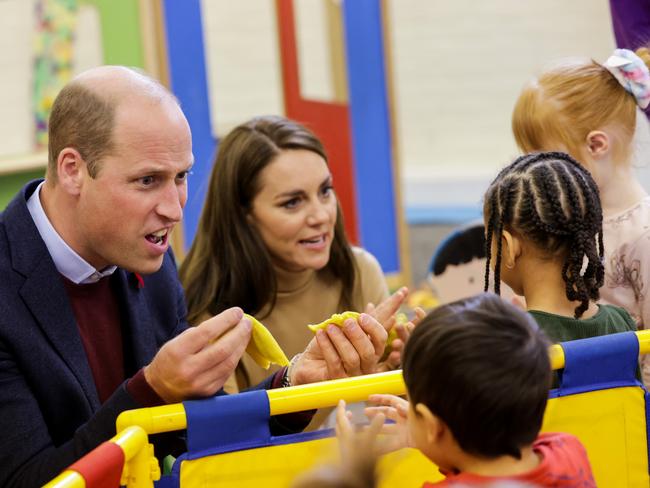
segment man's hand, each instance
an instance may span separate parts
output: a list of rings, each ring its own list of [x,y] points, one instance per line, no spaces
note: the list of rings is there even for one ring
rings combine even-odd
[[[220,389],[234,370],[249,342],[252,327],[250,321],[244,318],[242,310],[238,308],[231,308],[189,329],[163,345],[152,361],[144,370],[145,379],[158,395],[168,403],[175,403],[187,399],[213,395]]]
[[[305,350],[299,357],[294,366],[290,368],[290,381],[292,385],[296,385],[377,372],[377,364],[383,353],[387,337],[387,333],[383,326],[369,314],[361,314],[358,320],[347,319],[342,327],[330,324],[325,330],[318,330],[314,339],[312,339]]]

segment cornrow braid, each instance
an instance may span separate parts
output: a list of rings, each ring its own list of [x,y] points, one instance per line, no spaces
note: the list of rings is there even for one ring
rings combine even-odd
[[[579,182],[583,190],[583,194],[586,198],[586,205],[590,207],[596,207],[600,208],[600,202],[597,191],[596,194],[588,190],[596,185],[596,183],[588,172],[584,176],[586,178],[580,178]],[[590,261],[585,271],[585,278],[593,280],[601,286],[604,281],[604,266],[593,266]],[[603,232],[598,234],[596,243],[590,240],[586,241],[587,245],[594,245],[594,249],[590,250],[591,253],[596,254],[600,256],[604,256]],[[597,293],[595,296],[591,296],[592,300],[597,300],[599,297]]]
[[[489,274],[491,259],[491,253],[492,240],[494,225],[493,219],[488,219],[486,229],[485,252],[487,257],[486,262],[486,266],[484,286],[484,291],[488,293],[489,287]],[[496,215],[496,209],[495,196],[494,194],[489,203],[490,207],[489,212],[490,215]],[[486,206],[488,203],[486,198],[486,200]],[[495,287],[497,286],[495,281]]]
[[[501,207],[500,216],[496,230],[496,235],[500,236],[504,229],[504,222],[510,221],[511,205],[513,194],[512,190],[515,183],[514,181],[508,181],[499,190],[497,198],[497,202],[503,202]],[[500,270],[502,257],[502,239],[497,239],[497,254],[495,264],[496,274],[499,278],[495,279],[495,293],[500,295]],[[503,197],[501,197],[500,193],[503,193]]]
[[[515,230],[536,245],[552,254],[563,252],[565,260],[561,271],[568,300],[580,302],[575,311],[575,317],[579,319],[589,306],[589,301],[599,299],[599,289],[604,282],[602,212],[598,188],[587,170],[567,154],[559,152],[529,153],[518,158],[500,172],[488,188],[484,201],[484,213],[486,224],[486,254],[485,291],[489,290],[492,243],[496,238],[494,285],[495,294],[500,292],[501,242],[502,232],[507,229]]]
[[[505,202],[501,204],[501,187],[494,187],[494,181],[490,187],[494,189],[489,200],[490,211],[483,214],[497,216],[499,217],[487,220],[486,235],[486,266],[484,292],[489,291],[489,281],[493,234],[499,236],[503,233],[504,223],[503,213],[505,208],[509,206]],[[535,154],[529,154],[517,158],[510,166],[505,168],[500,171],[495,180],[504,182],[503,186],[506,186],[506,176],[510,168],[516,168],[520,171],[537,162],[540,158]],[[494,290],[496,294],[500,294],[501,241],[500,237],[497,241],[497,254],[495,262],[495,277]],[[484,200],[487,207],[489,189]]]

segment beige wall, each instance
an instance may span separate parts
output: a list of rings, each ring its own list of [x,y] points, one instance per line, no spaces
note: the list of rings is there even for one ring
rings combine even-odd
[[[202,0],[203,32],[210,102],[212,128],[215,135],[221,137],[238,124],[256,115],[265,114],[284,113],[279,51],[274,0]]]
[[[31,55],[31,47],[33,23],[32,16],[33,6],[31,1],[10,0],[5,2],[0,2],[0,57],[0,106],[3,112],[0,118],[0,155],[9,155],[22,154],[33,151],[33,145],[31,107],[31,100],[32,88],[28,81],[31,77],[33,59]]]
[[[586,56],[603,61],[614,48],[614,43],[607,0],[546,0],[542,1],[496,0],[481,2],[469,0],[387,0],[388,16],[392,39],[391,46],[394,58],[396,124],[407,205],[473,204],[479,200],[488,181],[497,168],[509,161],[517,153],[510,130],[511,111],[522,84],[545,65],[558,58],[568,56]]]
[[[470,205],[478,202],[488,180],[496,169],[517,154],[510,131],[510,112],[520,88],[531,75],[553,60],[568,55],[590,56],[603,61],[614,47],[607,0],[550,0],[538,1],[506,0],[384,0],[390,34],[388,50],[392,53],[397,141],[406,205]],[[283,103],[274,0],[202,0],[209,92],[215,132],[221,135],[243,120],[260,113],[283,113]],[[0,67],[5,66],[0,82],[0,102],[5,116],[0,121],[0,157],[24,153],[32,147],[30,98],[33,0],[1,0],[0,11]],[[336,0],[295,0],[303,96],[329,100],[335,97],[331,74],[327,73],[333,58],[328,43],[325,3]],[[97,21],[89,11],[79,34],[85,47],[77,66],[86,67],[94,63],[99,49]],[[642,178],[650,183],[650,171],[642,169]],[[650,137],[646,137],[641,147],[650,148]]]
[[[240,0],[236,2],[221,0],[202,0],[203,32],[213,133],[220,138],[238,124],[256,115],[265,114],[284,114],[284,108],[277,26],[275,15],[275,0]],[[332,70],[332,56],[328,17],[331,8],[337,4],[336,0],[297,0],[295,4],[296,38],[302,96],[314,100],[335,101],[337,97]]]
[[[402,170],[406,206],[472,205],[478,203],[485,187],[497,168],[509,161],[517,153],[510,131],[510,113],[520,88],[535,73],[554,60],[567,56],[585,56],[604,60],[615,47],[607,0],[555,0],[533,1],[511,0],[385,0],[390,37],[388,49],[392,54],[398,156]],[[241,0],[234,2],[203,0],[206,52],[214,127],[220,136],[237,123],[255,114],[283,111],[273,0]],[[327,33],[326,6],[335,0],[295,0],[296,30],[303,97],[332,100],[331,54]]]
[[[0,174],[25,166],[28,170],[39,165],[44,166],[47,160],[41,152],[36,153],[33,108],[34,76],[34,57],[36,37],[35,32],[36,23],[35,8],[36,2],[32,0],[0,0],[0,74],[0,105],[2,112],[0,119]],[[82,5],[78,12],[73,65],[75,74],[102,63],[101,29],[97,10],[91,5]]]

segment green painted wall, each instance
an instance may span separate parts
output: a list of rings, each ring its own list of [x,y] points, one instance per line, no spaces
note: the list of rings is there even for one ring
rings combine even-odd
[[[82,0],[83,3],[94,5],[99,10],[102,33],[102,38],[104,50],[104,64],[114,64],[144,68],[144,58],[140,26],[139,2],[132,0]]]
[[[99,12],[102,32],[102,39],[104,51],[104,64],[115,64],[144,68],[144,58],[140,27],[140,20],[138,2],[133,0],[81,0],[82,3],[90,4],[96,6]],[[0,176],[0,209],[4,209],[15,194],[26,182],[32,179],[43,177],[44,170],[24,172]]]
[[[31,171],[5,175],[0,178],[0,209],[4,209],[9,202],[25,183],[36,178],[42,178],[44,174],[44,170],[40,170],[36,171]]]

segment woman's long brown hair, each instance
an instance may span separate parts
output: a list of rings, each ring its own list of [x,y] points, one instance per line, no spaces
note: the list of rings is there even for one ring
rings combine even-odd
[[[265,116],[255,118],[233,129],[220,143],[210,179],[210,184],[195,239],[179,270],[187,302],[189,323],[196,324],[201,317],[207,314],[213,315],[233,306],[239,306],[248,313],[255,314],[268,304],[273,310],[277,292],[277,280],[270,256],[259,233],[246,221],[253,200],[259,190],[259,174],[283,150],[300,149],[315,152],[327,161],[325,150],[316,136],[300,124],[279,116]],[[356,270],[351,249],[346,237],[340,208],[337,204],[337,220],[327,269],[342,283],[341,303],[350,306]]]

